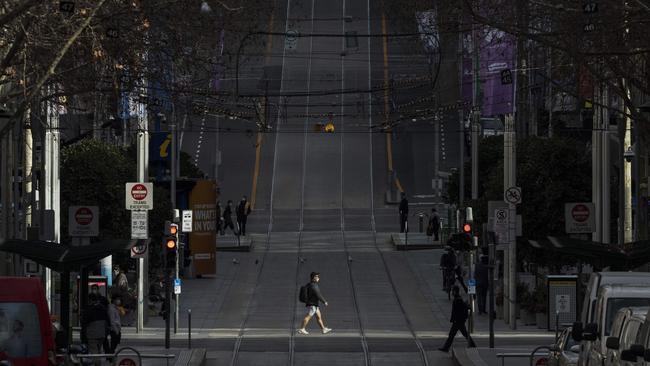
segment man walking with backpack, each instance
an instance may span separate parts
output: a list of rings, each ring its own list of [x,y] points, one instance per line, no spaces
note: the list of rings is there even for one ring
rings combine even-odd
[[[311,282],[300,288],[299,300],[305,303],[307,308],[307,314],[302,322],[301,328],[298,329],[298,333],[306,335],[310,333],[305,329],[312,317],[315,315],[318,323],[321,328],[323,334],[329,333],[332,329],[325,327],[319,307],[319,302],[321,302],[328,307],[328,303],[322,295],[319,288],[318,283],[320,280],[320,274],[316,272],[312,272],[310,275],[310,281]]]
[[[450,321],[452,324],[448,337],[444,345],[439,350],[444,352],[448,352],[458,331],[467,339],[469,347],[477,347],[466,329],[465,323],[469,315],[469,307],[460,295],[460,289],[458,286],[454,286],[452,291],[454,298],[452,306],[452,312]]]

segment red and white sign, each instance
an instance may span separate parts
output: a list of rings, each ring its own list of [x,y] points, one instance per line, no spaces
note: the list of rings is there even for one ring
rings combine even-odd
[[[118,361],[117,364],[119,366],[139,366],[139,364],[137,356],[133,356],[129,355],[130,356],[120,356]]]
[[[140,201],[146,199],[148,192],[148,190],[146,186],[142,184],[135,184],[131,189],[131,194],[133,199]]]
[[[565,229],[568,234],[580,233],[591,233],[595,231],[594,207],[593,203],[587,202],[581,203],[565,203]]]
[[[582,204],[577,204],[572,208],[571,212],[573,219],[578,222],[582,222],[586,221],[589,217],[590,215],[590,211],[588,207],[586,205]]]
[[[99,235],[99,210],[98,206],[69,206],[68,227],[68,232],[70,237],[93,237]]]
[[[94,216],[91,210],[87,207],[80,207],[76,210],[75,215],[75,220],[78,224],[83,226],[91,224],[93,220]]]
[[[149,210],[153,209],[153,183],[126,183],[125,190],[125,201],[127,210]]]

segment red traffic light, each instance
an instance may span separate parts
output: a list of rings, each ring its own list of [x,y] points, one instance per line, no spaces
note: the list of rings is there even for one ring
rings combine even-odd
[[[178,225],[174,224],[173,223],[170,227],[170,235],[176,235],[178,231]]]
[[[467,223],[466,222],[463,226],[463,232],[466,233],[471,233],[472,229],[471,225]]]

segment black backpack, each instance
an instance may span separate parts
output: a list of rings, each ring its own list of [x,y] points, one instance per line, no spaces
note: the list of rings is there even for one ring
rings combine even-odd
[[[308,299],[309,284],[307,284],[300,287],[299,296],[299,301],[303,303],[306,303]]]

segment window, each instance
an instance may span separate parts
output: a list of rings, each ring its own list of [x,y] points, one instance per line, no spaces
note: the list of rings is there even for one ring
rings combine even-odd
[[[35,304],[26,302],[17,303],[4,302],[0,304],[0,352],[6,353],[11,359],[30,357],[39,357],[42,353],[42,348],[40,326],[38,312]]]
[[[607,302],[606,316],[605,321],[605,336],[609,336],[611,329],[613,321],[617,312],[621,309],[625,307],[637,307],[650,306],[650,298],[610,298]]]

